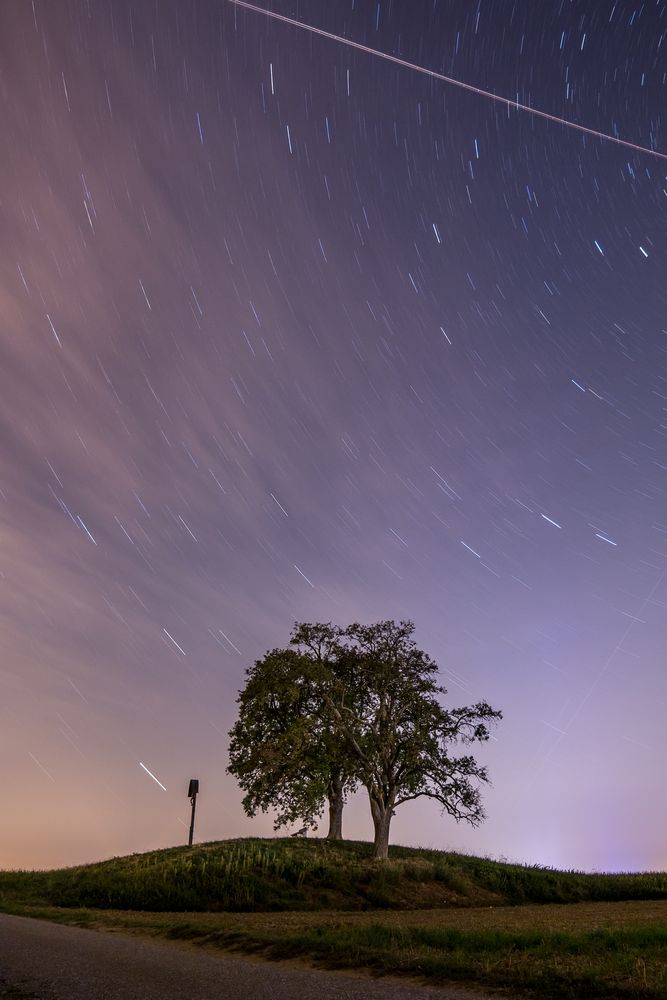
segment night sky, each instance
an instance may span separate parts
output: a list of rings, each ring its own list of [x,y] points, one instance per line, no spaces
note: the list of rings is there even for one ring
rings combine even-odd
[[[4,0],[0,13],[0,317],[0,637],[1,867],[62,866],[186,841],[189,777],[201,779],[196,840],[272,834],[272,817],[245,818],[237,785],[227,774],[227,737],[246,667],[272,647],[286,645],[294,621],[415,620],[417,641],[438,663],[452,706],[485,698],[505,715],[482,754],[494,782],[484,795],[488,819],[479,830],[457,825],[426,799],[398,810],[391,841],[567,867],[604,870],[665,869],[667,669],[667,351],[665,257],[666,162],[512,108],[221,0]],[[270,9],[543,111],[666,152],[661,116],[667,89],[667,3],[615,0],[274,0]],[[345,836],[372,839],[368,800],[358,794],[344,813]]]

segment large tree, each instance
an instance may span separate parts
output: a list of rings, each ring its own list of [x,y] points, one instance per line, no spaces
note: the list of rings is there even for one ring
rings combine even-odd
[[[248,671],[248,681],[239,698],[239,719],[231,732],[230,771],[245,789],[244,807],[251,816],[258,809],[277,808],[276,827],[300,818],[313,826],[327,798],[330,805],[330,837],[341,837],[340,819],[345,795],[359,783],[367,789],[374,828],[375,858],[387,858],[391,820],[398,805],[423,796],[434,798],[451,817],[478,825],[484,817],[479,786],[488,781],[487,771],[466,749],[471,744],[489,739],[489,725],[502,717],[484,701],[462,708],[447,709],[441,701],[447,690],[437,683],[438,665],[413,642],[414,624],[409,621],[383,621],[370,625],[353,624],[344,629],[329,623],[296,623],[290,641],[292,649],[275,649]]]
[[[276,810],[274,828],[299,821],[310,827],[315,826],[327,801],[329,806],[329,839],[342,839],[342,814],[346,795],[356,786],[349,769],[348,756],[336,741],[332,730],[327,727],[321,711],[322,669],[315,657],[303,655],[292,649],[274,649],[246,672],[246,684],[239,696],[239,718],[230,732],[229,765],[227,770],[236,777],[245,794],[242,804],[246,813],[252,817],[258,811]]]
[[[374,827],[375,858],[387,858],[391,820],[398,805],[423,796],[433,798],[451,817],[477,825],[484,819],[479,784],[489,781],[486,767],[480,765],[470,753],[456,753],[460,748],[489,739],[489,725],[503,716],[484,701],[463,708],[447,709],[440,702],[447,689],[437,684],[438,666],[413,641],[414,623],[383,621],[367,626],[356,623],[343,630],[327,625],[296,625],[291,642],[307,652],[321,667],[317,699],[321,702],[320,715],[327,719],[327,728],[338,735],[349,756],[349,769],[367,790]]]

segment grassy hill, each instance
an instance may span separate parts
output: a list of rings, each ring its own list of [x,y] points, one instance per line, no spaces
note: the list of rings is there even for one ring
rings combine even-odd
[[[667,873],[591,874],[498,862],[453,853],[392,847],[389,861],[373,861],[370,843],[285,839],[243,839],[162,850],[78,867],[42,872],[0,872],[0,910],[97,929],[166,938],[182,945],[237,950],[273,959],[298,958],[329,967],[363,969],[379,974],[407,975],[436,983],[459,983],[502,991],[507,996],[556,1000],[667,1000]]]
[[[373,861],[369,843],[286,838],[230,840],[128,856],[89,865],[43,872],[0,872],[0,908],[8,909],[14,904],[150,911],[233,912],[451,908],[544,903],[667,899],[667,873],[590,874],[492,861],[460,854],[392,846],[389,861]]]

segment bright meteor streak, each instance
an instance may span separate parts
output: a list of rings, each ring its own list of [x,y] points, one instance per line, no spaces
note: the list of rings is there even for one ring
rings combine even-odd
[[[166,787],[162,784],[152,772],[141,762],[139,762],[140,766],[164,791],[167,791]]]
[[[226,0],[236,6],[290,25],[377,57],[443,82],[453,85],[503,105],[508,109],[513,108],[565,126],[600,139],[666,160],[667,154],[576,123],[504,97],[392,55],[300,21],[257,6],[244,0]]]

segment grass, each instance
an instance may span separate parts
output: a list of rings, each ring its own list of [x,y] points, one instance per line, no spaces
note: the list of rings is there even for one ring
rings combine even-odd
[[[13,900],[64,907],[84,907],[158,911],[254,911],[340,909],[344,910],[432,908],[436,907],[663,899],[667,900],[667,873],[623,874],[590,874],[499,862],[459,854],[392,846],[390,861],[373,861],[371,845],[362,842],[288,839],[237,839],[116,858],[95,864],[50,871],[0,872],[0,907]]]
[[[568,998],[667,998],[667,875],[663,873],[597,875],[502,863],[458,854],[393,847],[389,862],[373,862],[368,843],[283,840],[233,840],[120,858],[98,864],[46,872],[0,872],[0,909],[85,926],[155,936],[192,945],[252,952],[271,959],[304,958],[327,967],[368,969],[376,973],[416,976],[437,983],[454,982],[561,1000]]]

